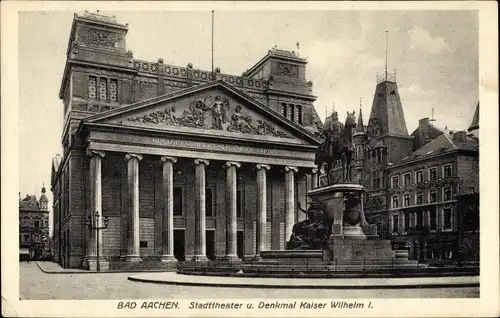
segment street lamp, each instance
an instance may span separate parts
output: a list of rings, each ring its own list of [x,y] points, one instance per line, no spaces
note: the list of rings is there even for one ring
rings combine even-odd
[[[99,273],[100,269],[100,258],[99,237],[99,231],[108,227],[109,221],[107,217],[103,217],[103,226],[100,226],[100,221],[99,223],[100,216],[98,211],[96,211],[93,215],[89,215],[86,220],[86,223],[90,230],[95,230],[96,232],[97,240],[96,245],[97,255],[97,270]]]

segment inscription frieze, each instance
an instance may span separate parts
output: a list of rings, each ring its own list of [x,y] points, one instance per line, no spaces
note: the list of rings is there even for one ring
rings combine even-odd
[[[196,149],[211,150],[225,151],[229,152],[242,153],[252,154],[271,155],[279,155],[279,151],[275,149],[257,148],[253,148],[245,146],[228,144],[221,144],[201,142],[186,140],[165,139],[157,138],[152,139],[153,144],[169,146],[174,147],[180,147]]]
[[[166,107],[162,110],[158,110],[145,115],[127,118],[126,121],[143,123],[160,124],[204,129],[225,130],[231,132],[237,132],[246,134],[272,136],[291,139],[292,137],[284,132],[277,130],[276,127],[265,121],[260,119],[253,122],[253,118],[249,115],[244,114],[242,106],[238,105],[232,107],[228,98],[221,96],[207,96],[202,100],[197,100],[191,103],[186,111],[185,109],[182,115],[177,115],[175,105]]]
[[[292,77],[298,77],[298,67],[295,65],[287,64],[283,63],[279,63],[279,74],[282,75]]]

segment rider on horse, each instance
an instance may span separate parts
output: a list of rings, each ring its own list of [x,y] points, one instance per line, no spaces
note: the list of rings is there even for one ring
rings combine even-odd
[[[331,144],[333,151],[338,151],[340,148],[340,139],[344,126],[338,119],[338,113],[335,111],[333,111],[331,116],[326,119],[323,128],[321,132],[321,136],[325,139],[321,146],[321,150],[323,154],[328,153],[328,148]]]

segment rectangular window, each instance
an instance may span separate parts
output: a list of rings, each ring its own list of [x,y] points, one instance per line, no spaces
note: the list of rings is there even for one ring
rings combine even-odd
[[[287,115],[287,105],[286,103],[282,103],[281,106],[281,111],[282,117],[283,115],[286,119]]]
[[[205,193],[205,213],[207,217],[213,217],[213,202],[212,189],[210,188],[206,188]]]
[[[36,234],[34,236],[34,242],[40,242],[40,236]]]
[[[88,86],[88,95],[89,99],[96,99],[96,77],[91,76],[89,77]]]
[[[417,171],[416,174],[416,183],[422,183],[423,181],[423,171],[421,170],[419,171]]]
[[[452,189],[448,187],[444,189],[443,190],[443,200],[446,201],[452,200]]]
[[[431,203],[433,203],[437,202],[437,191],[435,190],[431,190],[430,193],[429,198],[429,202]]]
[[[418,211],[416,214],[416,226],[420,228],[423,226],[423,211]]]
[[[24,242],[30,242],[30,235],[28,234],[24,234]]]
[[[105,78],[100,78],[99,83],[99,99],[102,100],[106,100],[107,98],[107,79]]]
[[[452,165],[450,164],[443,166],[443,178],[448,178],[452,176]]]
[[[287,118],[291,121],[295,121],[295,115],[294,106],[295,105],[291,104],[287,106],[289,107],[288,111],[288,115],[290,116]]]
[[[392,179],[392,188],[399,188],[399,176],[393,176]]]
[[[432,208],[429,213],[430,217],[430,229],[432,230],[436,230],[437,228],[437,220],[436,209],[434,208]]]
[[[398,196],[393,196],[392,199],[392,208],[398,208],[399,206],[399,200]]]
[[[111,79],[110,82],[109,90],[110,100],[112,102],[116,102],[117,100],[117,80],[113,79]]]
[[[392,231],[393,233],[397,233],[398,232],[399,224],[399,216],[395,214],[394,216],[393,214],[393,222]]]
[[[237,191],[237,217],[243,217],[244,204],[243,203],[243,190],[239,189]]]
[[[404,206],[406,207],[411,205],[410,195],[409,194],[405,194],[404,197]]]
[[[437,168],[430,168],[429,171],[429,179],[430,181],[434,181],[437,180]]]
[[[452,228],[451,224],[452,214],[451,208],[444,208],[443,211],[443,218],[444,222],[443,227],[445,229],[450,229]]]
[[[144,240],[141,240],[140,243],[140,248],[144,248],[148,247],[148,242]]]
[[[404,231],[407,232],[409,230],[410,226],[410,222],[411,218],[409,213],[406,213],[404,216]]]
[[[301,125],[302,125],[302,106],[300,105],[295,105],[296,113],[296,122]]]
[[[35,228],[39,228],[39,221],[34,221],[34,226]]]
[[[183,192],[181,187],[174,187],[173,193],[174,199],[174,212],[173,210],[175,216],[179,216],[183,215]]]
[[[411,177],[410,173],[406,173],[408,174],[404,174],[404,186],[409,186],[411,182]]]
[[[419,205],[419,204],[423,204],[423,194],[422,192],[418,192],[416,195],[416,204]]]
[[[376,189],[380,189],[382,187],[382,183],[381,172],[379,171],[373,173],[373,188]]]

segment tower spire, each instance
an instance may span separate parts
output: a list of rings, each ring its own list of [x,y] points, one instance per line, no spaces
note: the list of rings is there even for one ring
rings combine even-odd
[[[428,121],[433,122],[435,121],[434,114],[434,107],[432,107],[432,110],[431,119]]]
[[[215,80],[214,65],[214,10],[212,10],[212,39],[211,46],[212,64],[212,80]]]
[[[387,63],[388,57],[387,59],[388,53],[388,32],[386,29],[386,42],[385,59],[385,81],[387,81],[387,67],[388,61]]]
[[[359,114],[358,120],[355,132],[358,133],[364,133],[364,126],[362,116],[362,97],[360,97],[360,101]]]

